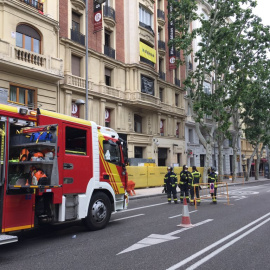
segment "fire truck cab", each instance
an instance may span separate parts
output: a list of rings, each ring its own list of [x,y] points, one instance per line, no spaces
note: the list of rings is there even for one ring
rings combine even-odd
[[[127,179],[126,167],[127,159],[127,151],[126,142],[119,138],[118,134],[110,128],[99,126],[93,122],[39,109],[32,110],[22,107],[0,104],[0,231],[0,244],[17,241],[17,237],[9,234],[16,231],[34,228],[45,223],[51,224],[82,219],[89,230],[96,230],[104,228],[108,224],[112,212],[127,208],[128,198],[126,191]]]

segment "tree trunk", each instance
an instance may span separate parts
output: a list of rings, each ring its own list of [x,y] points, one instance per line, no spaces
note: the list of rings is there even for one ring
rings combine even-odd
[[[263,153],[264,145],[263,145],[259,153],[259,147],[256,152],[257,152],[257,159],[255,171],[255,180],[259,180],[259,171],[260,161]]]
[[[233,142],[233,153],[232,168],[232,182],[235,182],[236,176],[236,167],[237,157],[236,159],[237,155],[237,148],[235,144]]]
[[[223,158],[224,160],[223,153],[223,146],[224,138],[223,134],[219,134],[218,137],[218,182],[222,182],[224,177]]]
[[[256,152],[258,147],[258,143],[253,151],[252,156],[251,154],[250,159],[247,169],[247,173],[245,181],[249,181],[251,166],[252,163]]]
[[[200,125],[197,121],[195,124],[196,132],[198,136],[200,141],[204,147],[206,151],[206,156],[204,169],[203,176],[203,183],[207,183],[207,171],[210,166],[210,159],[212,155],[212,154],[213,134],[215,129],[215,125],[213,125],[210,132],[209,138],[207,141],[206,139],[203,135],[200,129]]]

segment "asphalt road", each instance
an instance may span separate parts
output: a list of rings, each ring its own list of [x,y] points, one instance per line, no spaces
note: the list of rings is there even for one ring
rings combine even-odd
[[[115,269],[119,270],[134,269],[225,269],[270,269],[269,263],[270,245],[270,209],[269,204],[270,182],[234,186],[230,186],[230,204],[228,205],[225,197],[218,199],[218,205],[212,205],[209,200],[203,200],[197,211],[194,206],[188,206],[190,218],[193,227],[185,228],[177,226],[181,223],[183,205],[167,204],[165,195],[130,201],[128,210],[112,215],[111,221],[105,230],[93,232],[87,231],[79,222],[55,226],[51,228],[20,233],[18,243],[0,246],[0,270],[41,269],[103,269]]]

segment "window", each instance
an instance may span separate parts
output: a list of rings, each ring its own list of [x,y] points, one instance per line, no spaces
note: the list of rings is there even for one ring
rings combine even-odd
[[[36,90],[22,87],[13,85],[10,85],[10,89],[9,100],[15,102],[26,105],[27,106],[30,108],[35,108]]]
[[[152,15],[149,11],[144,8],[145,7],[140,6],[139,9],[139,20],[141,24],[139,24],[153,31],[152,28]]]
[[[179,138],[180,138],[180,123],[177,123],[176,126],[176,137]]]
[[[111,32],[107,30],[105,30],[105,36],[104,37],[105,41],[104,39],[105,43],[105,46],[110,47],[111,47]]]
[[[111,86],[111,69],[105,68],[105,83],[107,86]]]
[[[27,25],[21,24],[22,25],[18,25],[16,29],[16,46],[36,53],[40,54],[41,50],[40,48],[41,46],[41,37],[39,33],[34,29],[31,27]]]
[[[159,71],[162,72],[163,70],[163,65],[164,61],[163,58],[159,58]]]
[[[164,97],[163,99],[164,94],[163,96],[164,92],[164,90],[165,89],[161,88],[159,90],[159,97],[161,102],[164,102]]]
[[[72,75],[74,75],[80,77],[81,77],[81,58],[77,56],[73,55],[72,56]]]
[[[103,141],[103,150],[105,161],[116,164],[120,164],[121,159],[119,145],[114,142],[111,140],[107,141]]]
[[[194,142],[193,137],[193,130],[192,129],[188,129],[189,137],[189,142],[192,143]]]
[[[135,156],[133,157],[138,158],[143,158],[143,148],[141,147],[134,147]]]
[[[203,85],[203,89],[204,93],[209,95],[210,93],[211,95],[211,87],[210,83],[206,82],[204,82]]]
[[[179,105],[179,94],[175,94],[175,106],[178,107]]]
[[[153,95],[154,97],[155,93],[154,88],[154,84],[155,80],[151,78],[141,75],[141,92],[144,93],[151,95]]]
[[[134,132],[141,133],[142,133],[142,117],[138,115],[135,114],[134,117]]]
[[[165,120],[161,120],[160,123],[160,135],[163,136],[164,136],[164,130],[165,124]]]
[[[78,32],[80,32],[80,15],[74,12],[72,12],[72,30]]]
[[[87,131],[85,130],[70,127],[66,127],[65,131],[66,133],[65,148],[65,152],[66,154],[79,155],[84,155],[88,154],[86,152],[87,147],[86,140]]]

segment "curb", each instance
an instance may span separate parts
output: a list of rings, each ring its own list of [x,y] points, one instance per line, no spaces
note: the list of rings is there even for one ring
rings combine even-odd
[[[166,193],[157,193],[155,194],[141,195],[137,195],[129,196],[129,201],[134,200],[142,199],[146,198],[162,196],[166,196]],[[270,181],[270,179],[266,179],[262,180],[258,179],[260,180],[246,181],[245,180],[243,184],[243,182],[239,183],[240,182],[234,183],[228,183],[228,186],[242,185],[255,183],[262,182]],[[180,193],[178,190],[177,194]]]

